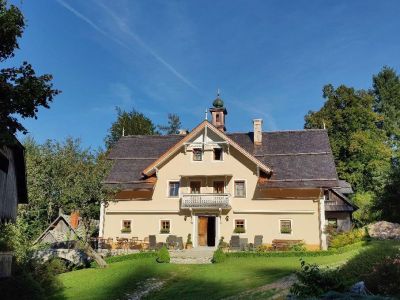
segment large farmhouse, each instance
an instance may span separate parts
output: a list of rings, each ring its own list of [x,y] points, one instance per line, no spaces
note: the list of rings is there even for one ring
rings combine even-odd
[[[210,110],[212,122],[205,120],[191,131],[175,135],[157,136],[123,136],[111,150],[108,157],[113,161],[113,166],[104,184],[118,189],[116,201],[101,207],[100,228],[100,237],[107,238],[122,237],[144,239],[150,235],[155,235],[158,241],[164,242],[169,234],[185,238],[191,233],[194,246],[216,246],[222,236],[228,242],[235,234],[252,242],[256,236],[262,236],[264,243],[270,243],[274,240],[302,240],[309,249],[326,249],[325,227],[328,223],[345,231],[351,227],[351,215],[355,207],[347,200],[346,194],[353,192],[348,184],[338,178],[326,130],[311,130],[262,132],[262,119],[253,119],[253,131],[245,133],[230,133],[226,131],[226,122],[227,111],[222,101],[218,96]]]

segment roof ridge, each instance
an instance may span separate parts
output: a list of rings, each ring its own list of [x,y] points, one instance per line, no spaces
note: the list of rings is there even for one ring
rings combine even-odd
[[[304,132],[311,132],[315,131],[320,132],[327,132],[327,130],[325,129],[289,129],[291,130],[286,130],[268,131],[264,131],[261,133],[269,133],[273,134],[274,133],[288,133],[293,132],[297,133]],[[228,135],[235,134],[247,134],[254,133],[254,131],[250,131],[246,132],[229,132],[225,133]]]

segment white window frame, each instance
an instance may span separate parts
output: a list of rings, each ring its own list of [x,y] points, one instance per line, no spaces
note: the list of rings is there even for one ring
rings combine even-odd
[[[204,152],[202,148],[197,147],[193,147],[192,150],[192,162],[203,162],[204,160]],[[195,150],[200,150],[201,154],[201,160],[194,160],[194,154]]]
[[[279,224],[278,229],[279,234],[283,236],[289,236],[293,235],[294,227],[293,219],[286,218],[284,219],[279,219],[279,223],[277,224]],[[291,232],[289,233],[282,233],[281,230],[281,221],[290,221],[291,227]]]
[[[181,184],[180,180],[168,180],[167,183],[167,197],[170,198],[180,198],[181,192]],[[172,182],[177,182],[179,183],[178,194],[177,196],[171,196],[170,193],[170,183]]]
[[[227,189],[225,180],[212,180],[212,184],[213,194],[214,192],[214,182],[223,182],[223,193],[221,194],[225,194]]]
[[[223,162],[224,160],[224,149],[221,147],[213,147],[212,154],[212,161],[215,162]],[[214,155],[214,151],[215,149],[219,149],[221,152],[221,158],[223,159],[219,160],[216,160]]]
[[[233,182],[233,193],[235,198],[247,198],[247,180],[245,179],[234,179]],[[236,190],[235,185],[237,181],[242,181],[244,182],[245,194],[244,196],[237,196],[236,194]]]
[[[159,234],[164,235],[170,235],[172,232],[172,220],[170,219],[161,218],[163,219],[159,219]],[[164,221],[169,221],[169,233],[161,233],[161,222]]]
[[[120,230],[124,229],[125,228],[123,223],[125,222],[123,221],[130,221],[130,228],[131,232],[121,232],[121,234],[131,234],[133,230],[133,221],[132,219],[128,219],[124,218],[125,219],[121,219],[120,228],[121,226]]]
[[[233,220],[233,231],[235,230],[236,226],[236,221],[239,220],[244,220],[244,224],[245,232],[243,233],[237,233],[233,232],[233,234],[236,234],[243,235],[247,234],[247,219],[245,218],[236,218],[234,219]]]

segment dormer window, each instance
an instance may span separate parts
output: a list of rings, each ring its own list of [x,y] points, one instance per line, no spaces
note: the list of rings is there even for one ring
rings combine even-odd
[[[214,160],[221,161],[223,160],[223,150],[220,148],[214,148],[213,150],[214,156]]]
[[[196,148],[194,149],[193,150],[193,161],[202,161],[202,159],[203,153],[201,148]]]

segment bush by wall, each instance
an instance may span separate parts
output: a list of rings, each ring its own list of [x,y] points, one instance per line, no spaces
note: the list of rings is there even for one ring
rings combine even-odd
[[[366,232],[364,228],[360,228],[358,229],[354,229],[350,231],[333,234],[330,235],[329,240],[329,247],[332,248],[337,248],[341,247],[358,242],[362,241],[366,236]]]
[[[292,294],[301,298],[311,298],[320,296],[326,292],[331,290],[340,291],[344,291],[345,287],[342,281],[338,269],[329,269],[321,270],[317,264],[309,264],[302,260],[301,261],[301,270],[296,273],[299,282],[294,283],[290,290]]]
[[[221,248],[219,248],[214,252],[212,260],[213,263],[220,263],[224,261],[225,261],[226,257],[227,257],[226,255]]]
[[[157,262],[162,263],[169,263],[170,261],[170,256],[167,248],[165,247],[167,246],[163,246],[158,252],[157,258]]]

